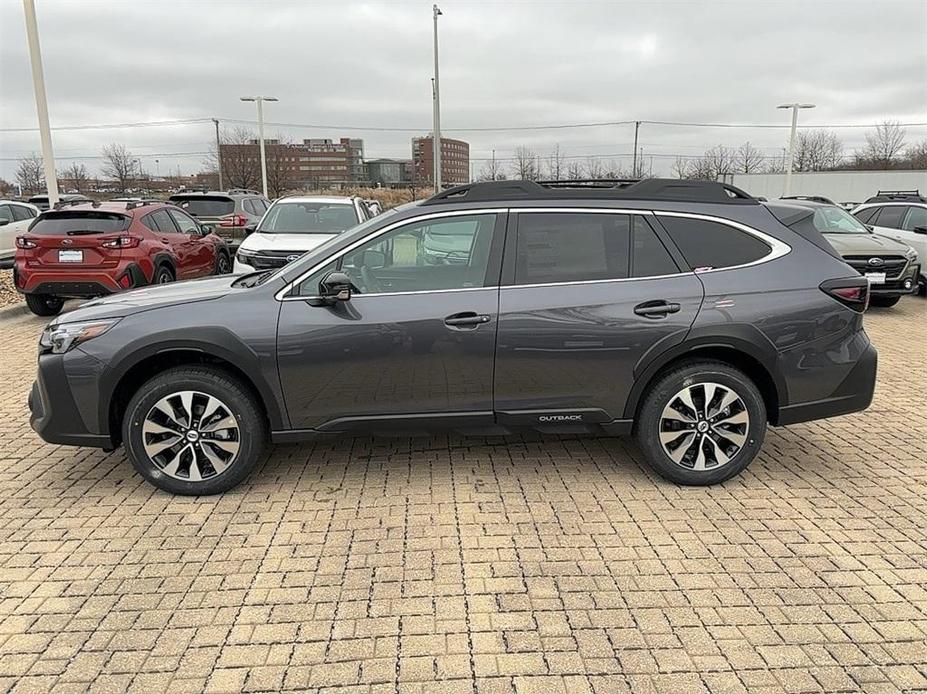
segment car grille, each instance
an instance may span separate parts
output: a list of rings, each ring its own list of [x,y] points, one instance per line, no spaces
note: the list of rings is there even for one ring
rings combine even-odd
[[[286,265],[302,255],[306,251],[262,251],[250,256],[246,262],[251,265],[257,270],[262,270],[279,268]]]
[[[908,264],[908,260],[904,256],[888,255],[858,255],[856,256],[848,256],[844,258],[847,263],[861,274],[868,272],[886,272],[886,279],[897,279],[902,275]],[[876,258],[883,262],[874,264],[869,261]]]

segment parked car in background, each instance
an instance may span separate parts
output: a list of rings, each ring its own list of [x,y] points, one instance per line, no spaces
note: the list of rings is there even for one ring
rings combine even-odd
[[[0,269],[8,269],[12,266],[16,248],[15,240],[18,235],[25,232],[39,212],[38,208],[28,203],[9,200],[0,200]]]
[[[365,199],[364,201],[371,216],[375,216],[381,214],[383,210],[381,205],[379,201],[375,199]]]
[[[270,206],[270,201],[257,191],[242,189],[231,189],[227,191],[193,192],[182,192],[170,196],[169,201],[197,219],[200,223],[212,229],[228,242],[233,251],[249,232],[249,227],[255,226]]]
[[[229,272],[231,255],[225,241],[174,205],[162,203],[94,203],[67,207],[42,213],[25,233],[17,237],[14,270],[14,285],[25,297],[28,306],[36,315],[51,316],[61,312],[65,298],[90,298],[148,285]]]
[[[909,245],[917,251],[921,261],[918,283],[920,293],[927,295],[927,199],[917,190],[912,191],[883,191],[853,209],[853,215],[878,234],[889,237]]]
[[[824,237],[852,268],[868,279],[871,285],[870,301],[873,306],[888,307],[895,305],[903,295],[915,292],[917,288],[917,279],[921,272],[918,253],[909,245],[881,235],[875,234],[850,213],[835,205],[803,200],[790,199],[766,203],[769,210],[785,225],[797,230],[816,231]]]
[[[356,197],[292,196],[279,199],[273,203],[265,216],[238,248],[235,256],[234,270],[236,274],[279,268],[344,231],[366,220],[371,216],[364,201]]]
[[[875,385],[877,355],[862,326],[871,284],[848,266],[812,225],[784,226],[757,200],[734,187],[715,182],[650,179],[632,184],[616,181],[582,189],[525,181],[489,182],[460,186],[380,215],[330,239],[279,270],[165,286],[97,300],[49,323],[39,342],[38,378],[29,397],[32,427],[49,443],[113,448],[122,444],[139,474],[160,488],[179,494],[213,494],[235,487],[260,462],[268,441],[291,442],[343,433],[457,431],[494,436],[527,429],[555,433],[636,434],[644,459],[660,474],[681,484],[719,483],[743,471],[761,449],[767,428],[855,412],[869,407]],[[435,265],[424,262],[424,230],[465,222],[472,240],[464,263]],[[306,210],[314,220],[322,202]]]
[[[85,202],[92,202],[92,199],[82,194],[64,194],[59,196],[59,203],[69,204],[73,204]],[[41,211],[45,211],[50,209],[48,194],[31,196],[27,201],[36,207]]]

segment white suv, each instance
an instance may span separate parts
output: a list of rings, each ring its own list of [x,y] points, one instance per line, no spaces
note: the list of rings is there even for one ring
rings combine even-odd
[[[917,251],[920,262],[918,281],[921,293],[927,294],[927,199],[916,191],[882,191],[854,209],[852,213],[859,221],[868,226],[876,233],[906,243]]]
[[[11,267],[15,254],[15,241],[16,237],[25,233],[32,222],[40,212],[36,206],[27,203],[9,200],[0,200],[0,268]]]
[[[352,197],[292,196],[278,199],[270,207],[253,230],[239,246],[235,259],[233,272],[238,274],[279,268],[295,260],[301,255],[346,230],[366,220],[371,216],[363,200]]]

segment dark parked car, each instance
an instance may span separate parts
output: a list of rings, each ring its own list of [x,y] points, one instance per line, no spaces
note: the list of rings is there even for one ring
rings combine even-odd
[[[123,443],[136,469],[155,486],[180,494],[210,494],[233,488],[256,465],[266,444],[355,432],[452,430],[499,435],[524,428],[556,433],[635,434],[646,459],[658,473],[683,484],[712,484],[729,478],[746,468],[762,446],[767,424],[779,426],[862,410],[872,401],[877,355],[862,327],[870,283],[844,262],[813,227],[787,228],[765,206],[733,186],[706,182],[651,180],[634,183],[543,185],[532,182],[490,182],[458,187],[380,215],[331,239],[281,269],[138,290],[88,303],[48,325],[41,339],[37,381],[31,393],[32,425],[46,441],[111,449]],[[428,263],[429,245],[446,224],[455,236],[470,235],[465,262]]]

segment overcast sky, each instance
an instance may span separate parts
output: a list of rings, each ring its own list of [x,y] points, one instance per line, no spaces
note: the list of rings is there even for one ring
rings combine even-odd
[[[642,120],[725,123],[788,123],[788,114],[774,106],[791,101],[814,102],[818,108],[801,113],[802,124],[875,123],[888,118],[911,123],[927,123],[927,0],[595,2],[443,0],[440,24],[442,123],[446,135],[470,141],[472,158],[509,157],[516,145],[527,145],[543,155],[556,144],[569,156],[607,155],[619,162],[632,151],[633,125],[543,130],[459,132],[453,129]],[[335,126],[322,128],[268,126],[268,137],[363,137],[367,157],[410,157],[410,138],[431,125],[432,28],[431,2],[148,1],[36,0],[52,127],[205,118],[254,120],[254,105],[240,102],[238,96],[265,93],[281,100],[266,107],[265,119],[278,123]],[[142,157],[146,171],[181,171],[197,172],[213,137],[213,123],[98,130],[60,130],[52,133],[60,170],[79,156],[95,174],[101,145],[117,140]],[[36,120],[21,1],[0,0],[0,129],[35,128]],[[640,134],[646,162],[654,154],[654,172],[667,173],[675,154],[696,155],[713,144],[739,144],[748,140],[773,157],[786,144],[787,130],[702,128],[643,125]],[[0,132],[0,176],[12,180],[18,157],[40,148],[37,132]],[[864,141],[864,129],[837,130],[850,151]],[[927,126],[908,127],[908,142],[927,138]],[[408,128],[409,132],[349,130],[337,126]]]

